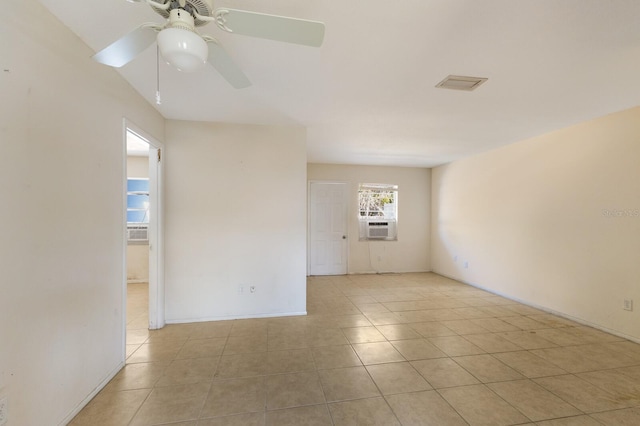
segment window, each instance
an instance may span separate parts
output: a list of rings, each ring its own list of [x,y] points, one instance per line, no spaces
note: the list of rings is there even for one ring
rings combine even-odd
[[[146,243],[148,239],[149,207],[149,182],[148,178],[127,178],[127,233],[129,242],[142,242]]]
[[[379,184],[361,183],[358,192],[360,240],[397,240],[398,204],[398,186],[391,184]]]

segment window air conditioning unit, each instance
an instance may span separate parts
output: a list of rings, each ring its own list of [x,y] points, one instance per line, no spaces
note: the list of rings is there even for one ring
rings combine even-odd
[[[129,225],[127,228],[127,235],[128,241],[148,241],[148,226],[144,225]]]
[[[386,222],[367,222],[367,238],[371,239],[378,238],[389,238],[389,222],[385,221]]]

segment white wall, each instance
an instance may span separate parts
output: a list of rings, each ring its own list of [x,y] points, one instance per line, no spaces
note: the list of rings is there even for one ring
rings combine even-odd
[[[433,169],[433,265],[434,271],[576,318],[620,334],[640,340],[640,187],[640,108],[635,108]],[[636,300],[636,310],[630,313],[622,309],[625,297]],[[605,211],[619,210],[612,218]]]
[[[297,128],[168,121],[166,127],[165,154],[165,274],[167,323],[243,317],[301,314],[306,312],[306,164],[305,129]],[[256,293],[249,293],[249,286],[256,286]],[[244,287],[244,292],[239,295],[239,286]]]
[[[127,282],[148,282],[149,278],[149,244],[127,244]],[[130,178],[149,178],[149,156],[127,156],[127,176]]]
[[[90,61],[92,51],[57,21],[36,0],[22,0],[5,9],[0,17],[0,189],[0,397],[8,397],[9,425],[22,426],[56,425],[67,419],[99,385],[119,368],[124,360],[123,287],[124,231],[124,162],[123,115],[162,140],[163,119],[113,71]]]
[[[348,226],[349,241],[348,250],[348,273],[403,272],[429,271],[431,267],[430,262],[430,209],[431,187],[431,170],[422,168],[313,164],[309,164],[307,170],[308,180],[348,182],[349,199]],[[359,183],[378,183],[395,184],[399,185],[398,202],[398,241],[359,241],[358,200],[358,187]]]

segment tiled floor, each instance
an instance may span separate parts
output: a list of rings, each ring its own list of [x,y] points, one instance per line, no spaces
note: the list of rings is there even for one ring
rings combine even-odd
[[[421,274],[369,275],[308,278],[308,316],[172,325],[151,333],[146,330],[146,289],[142,286],[130,288],[127,352],[127,365],[75,419],[71,425],[146,425],[169,424],[184,426],[275,425],[438,425],[640,425],[640,345],[430,273]]]

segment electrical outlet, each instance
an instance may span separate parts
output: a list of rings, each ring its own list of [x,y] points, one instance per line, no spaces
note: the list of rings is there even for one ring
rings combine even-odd
[[[469,263],[470,262],[466,261],[464,263],[464,268],[467,269],[469,268]]]
[[[7,424],[8,420],[8,401],[7,397],[5,397],[0,399],[0,426]]]
[[[238,294],[243,294],[244,292],[244,288],[243,286],[239,286],[238,289]]]
[[[633,300],[631,299],[624,299],[624,302],[623,309],[629,311],[633,311]]]
[[[249,287],[250,293],[254,293],[256,292],[256,288],[255,286],[251,286]]]

